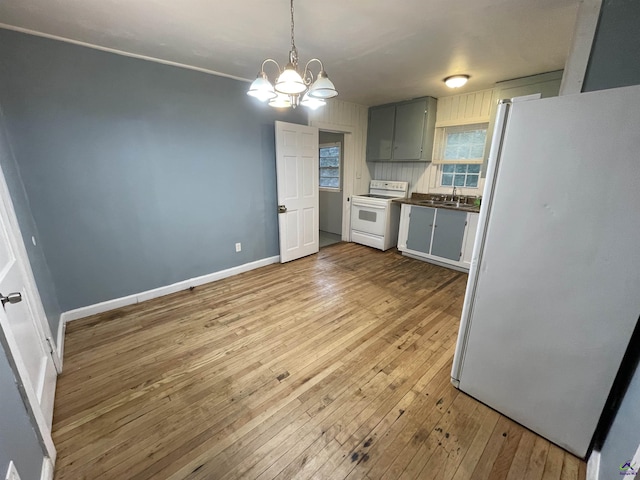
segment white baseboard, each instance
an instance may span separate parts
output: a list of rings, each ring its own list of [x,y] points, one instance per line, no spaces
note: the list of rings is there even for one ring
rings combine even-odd
[[[138,303],[208,283],[279,262],[280,256],[273,256],[220,271],[197,277],[182,281],[169,285],[131,295],[68,311],[62,313],[60,323],[66,325],[67,322],[83,318],[118,308]]]
[[[41,479],[39,480],[53,480],[54,472],[54,468],[53,464],[49,458],[50,457],[44,457],[42,466],[41,475]]]
[[[57,352],[60,362],[61,369],[63,365],[64,345],[64,340],[66,325],[63,318],[63,314],[61,314],[59,320],[57,336],[56,341],[56,346]]]
[[[596,451],[594,450],[589,457],[587,463],[586,480],[598,480],[600,471],[600,461],[601,455],[600,451]]]

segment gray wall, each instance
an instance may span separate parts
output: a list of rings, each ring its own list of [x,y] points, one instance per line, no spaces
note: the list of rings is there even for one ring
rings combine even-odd
[[[603,0],[599,21],[583,86],[583,92],[633,85],[640,84],[640,0]]]
[[[28,200],[20,174],[6,135],[5,123],[2,109],[0,106],[0,165],[8,186],[28,256],[52,334],[52,340],[57,343],[57,333],[61,310],[59,305],[51,275],[44,254],[40,237],[31,212]],[[32,237],[36,238],[36,247],[32,242]]]
[[[589,91],[640,84],[640,31],[638,27],[640,20],[640,0],[604,0],[602,6],[599,21],[584,82],[583,91]],[[623,463],[631,460],[640,443],[640,369],[637,368],[601,451],[601,458],[599,478],[620,478],[619,466]]]
[[[4,342],[0,340],[0,404],[1,408],[0,417],[0,478],[4,479],[10,460],[14,462],[22,480],[39,480],[44,455],[21,398],[16,384],[14,375],[4,350]]]
[[[320,131],[319,134],[319,144],[341,142],[341,177],[340,182],[341,188],[339,192],[323,190],[319,191],[319,226],[320,230],[337,234],[342,234],[343,195],[343,191],[342,187],[343,183],[344,151],[344,134]]]
[[[120,56],[0,29],[0,103],[4,109],[7,129],[60,305],[64,311],[139,292],[278,254],[274,136],[274,119],[307,124],[306,114],[301,110],[281,114],[245,95],[247,83]],[[242,241],[242,252],[235,254],[234,243]]]

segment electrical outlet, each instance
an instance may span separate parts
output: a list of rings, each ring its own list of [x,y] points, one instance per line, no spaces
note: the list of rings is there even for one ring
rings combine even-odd
[[[13,461],[11,461],[6,475],[5,480],[21,480]]]
[[[235,247],[236,252],[240,252],[242,248],[241,245],[241,243],[237,243],[236,242]]]

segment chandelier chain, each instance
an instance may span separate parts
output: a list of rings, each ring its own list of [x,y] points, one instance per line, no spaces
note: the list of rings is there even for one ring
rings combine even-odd
[[[290,3],[291,9],[290,7],[291,19],[291,41],[292,49],[296,48],[295,47],[294,32],[294,9],[293,0],[291,0]]]

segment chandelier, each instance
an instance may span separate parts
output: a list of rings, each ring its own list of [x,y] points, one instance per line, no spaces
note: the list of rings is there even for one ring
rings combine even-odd
[[[256,98],[276,108],[296,108],[299,104],[314,110],[326,104],[325,100],[339,95],[334,85],[328,77],[320,60],[314,57],[307,62],[301,75],[298,71],[298,54],[294,38],[294,13],[293,0],[291,0],[291,49],[289,53],[289,61],[283,70],[273,58],[268,58],[263,61],[260,71],[248,90],[247,94]],[[270,82],[264,70],[266,63],[274,63],[278,70],[275,86]],[[320,69],[315,79],[309,67],[313,62],[317,62]]]

